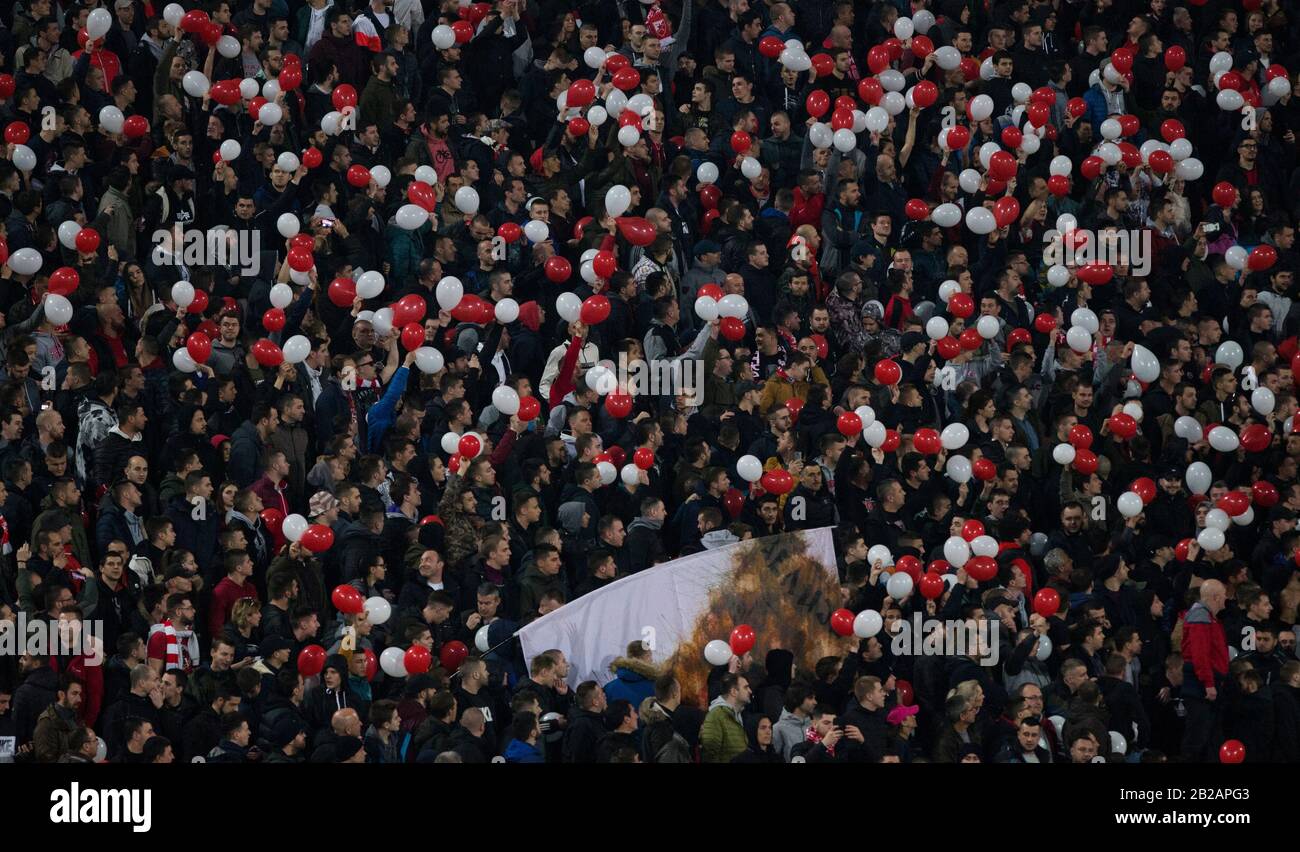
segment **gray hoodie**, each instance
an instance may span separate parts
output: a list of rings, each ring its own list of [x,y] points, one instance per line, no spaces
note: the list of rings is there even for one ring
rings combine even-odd
[[[782,757],[783,761],[789,762],[793,747],[804,740],[812,722],[811,717],[802,717],[784,708],[773,730],[773,747]]]

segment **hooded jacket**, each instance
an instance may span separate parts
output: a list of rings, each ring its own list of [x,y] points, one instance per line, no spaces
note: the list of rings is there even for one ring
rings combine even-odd
[[[719,696],[712,701],[700,731],[701,759],[703,763],[728,763],[748,748],[749,741],[741,720],[740,714],[726,701],[725,696]]]
[[[519,582],[519,609],[521,616],[526,616],[537,611],[542,596],[548,592],[558,592],[564,595],[565,600],[569,599],[568,591],[561,571],[553,575],[544,574],[534,563],[528,566]]]
[[[618,657],[609,665],[609,670],[615,674],[615,678],[603,687],[608,701],[625,700],[629,701],[633,708],[639,708],[643,700],[654,695],[654,684],[660,674],[659,669],[646,661],[627,657]]]
[[[811,717],[802,717],[788,710],[783,709],[779,718],[773,729],[773,747],[785,762],[789,762],[794,748],[798,743],[803,742],[812,723]]]
[[[669,558],[661,536],[661,531],[664,524],[664,519],[653,519],[638,515],[628,527],[625,547],[629,556],[629,573],[637,573]]]

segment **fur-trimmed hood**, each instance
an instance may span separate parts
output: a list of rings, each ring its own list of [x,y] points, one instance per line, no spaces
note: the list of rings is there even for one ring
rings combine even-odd
[[[609,665],[609,671],[626,680],[634,680],[639,678],[633,677],[624,677],[622,671],[652,682],[659,677],[660,671],[654,665],[638,659],[625,657],[618,657]]]

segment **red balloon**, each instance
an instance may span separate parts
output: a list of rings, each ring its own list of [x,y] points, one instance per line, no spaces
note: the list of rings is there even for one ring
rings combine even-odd
[[[212,349],[212,343],[211,339],[201,332],[196,331],[189,336],[186,343],[186,348],[192,359],[197,363],[202,364],[207,362],[210,357]]]
[[[986,457],[981,457],[972,463],[972,471],[975,478],[981,481],[987,482],[992,480],[996,477],[997,471],[996,464]]]
[[[1049,313],[1040,313],[1035,316],[1034,323],[1035,329],[1041,333],[1047,334],[1055,330],[1057,326],[1055,316]]]
[[[1125,49],[1121,48],[1115,50],[1111,56],[1111,64],[1122,74],[1128,73],[1133,68],[1134,55]]]
[[[609,456],[610,462],[620,468],[626,464],[627,460],[627,455],[621,446],[613,445],[603,454]]]
[[[354,164],[347,170],[347,180],[350,185],[357,188],[363,188],[367,187],[371,179],[370,171],[365,167],[359,164]]]
[[[1108,421],[1110,430],[1119,440],[1127,440],[1135,436],[1138,430],[1138,425],[1136,420],[1131,415],[1121,412],[1112,416]]]
[[[1018,166],[1016,159],[1010,152],[1000,150],[994,153],[989,159],[989,174],[996,179],[1003,181],[1008,181],[1016,175]]]
[[[861,100],[872,106],[878,105],[884,93],[883,87],[877,78],[873,77],[863,77],[858,84],[858,93]]]
[[[934,600],[940,597],[943,593],[946,585],[941,576],[937,574],[926,574],[920,578],[918,585],[918,589],[923,598],[930,600]]]
[[[321,553],[330,549],[334,541],[334,535],[332,530],[329,526],[322,524],[315,524],[309,526],[303,533],[299,543],[312,553]],[[358,601],[360,605],[357,612],[364,608],[364,601],[359,592],[356,592]]]
[[[333,106],[336,110],[341,111],[348,107],[355,107],[358,102],[358,93],[354,86],[346,83],[342,83],[333,89],[331,97]]]
[[[289,239],[289,250],[299,249],[309,251],[314,250],[314,239],[310,234],[304,233],[300,233]]]
[[[883,359],[877,362],[874,368],[874,375],[877,382],[883,385],[891,386],[897,384],[901,379],[901,369],[895,361],[888,359]]]
[[[586,136],[589,132],[591,128],[590,122],[581,116],[570,119],[567,125],[567,131],[570,136],[576,138],[580,138]]]
[[[1043,588],[1036,591],[1033,601],[1033,610],[1042,617],[1048,618],[1057,613],[1060,605],[1060,594],[1053,588]]]
[[[581,108],[591,103],[595,96],[596,90],[592,80],[578,79],[572,82],[566,93],[566,106]]]
[[[517,416],[524,422],[529,422],[535,419],[540,413],[540,403],[533,396],[527,396],[520,399],[520,407]]]
[[[853,634],[853,627],[855,619],[855,614],[850,610],[841,608],[836,610],[831,614],[830,625],[833,631],[839,636],[846,637]]]
[[[973,351],[978,349],[983,345],[984,341],[975,327],[967,328],[960,334],[958,339],[961,349],[968,351]]]
[[[424,319],[427,309],[427,303],[419,295],[411,293],[404,296],[392,305],[393,315],[392,325],[397,326],[403,326],[413,323],[419,323]]]
[[[1190,538],[1184,538],[1175,545],[1175,558],[1180,561],[1187,561],[1190,554],[1190,547],[1194,540]]]
[[[913,444],[915,451],[924,455],[937,455],[942,447],[940,434],[932,428],[919,428],[913,436]]]
[[[924,220],[929,216],[930,212],[928,204],[923,199],[909,199],[905,206],[905,213],[908,218],[915,221]]]
[[[608,251],[600,251],[592,258],[593,269],[597,276],[603,279],[607,279],[617,271],[617,264],[616,259],[613,253]]]
[[[258,363],[263,367],[276,367],[283,361],[283,353],[278,345],[267,339],[262,339],[257,341],[252,345],[251,350]]]
[[[914,582],[918,582],[921,578],[923,566],[917,557],[905,554],[899,557],[895,565],[895,571],[900,571],[911,576]]]
[[[987,582],[997,576],[998,568],[996,561],[992,557],[976,556],[969,559],[964,567],[967,574],[979,582]]]
[[[1139,495],[1144,504],[1150,504],[1157,495],[1156,484],[1150,477],[1139,477],[1130,484],[1129,490]]]
[[[985,528],[981,521],[977,519],[968,519],[963,524],[961,531],[961,536],[965,541],[969,542],[985,534]]]
[[[716,209],[721,197],[721,191],[715,184],[709,184],[699,188],[699,197],[703,208],[707,210]]]
[[[363,652],[366,660],[365,677],[367,681],[372,681],[375,676],[378,672],[378,659],[374,652],[369,648],[363,648]]]
[[[914,690],[912,684],[906,680],[898,679],[895,683],[899,706],[914,706]]]
[[[353,280],[345,278],[336,278],[330,284],[327,292],[329,300],[336,306],[342,308],[350,307],[356,299],[356,286]]]
[[[407,187],[407,199],[412,203],[428,211],[432,212],[435,208],[437,203],[435,193],[432,187],[420,181],[412,181]],[[360,172],[357,179],[361,177]]]
[[[749,151],[752,145],[752,137],[745,131],[738,130],[732,133],[730,140],[730,144],[733,151],[737,154],[743,154]]]
[[[863,428],[860,416],[853,412],[844,412],[837,418],[837,427],[840,433],[846,437],[851,437],[860,433]]]
[[[564,257],[556,255],[551,257],[545,262],[544,269],[547,279],[553,283],[564,283],[571,277],[572,269],[570,262]]]
[[[1247,261],[1248,268],[1253,271],[1263,271],[1269,269],[1277,262],[1277,252],[1274,246],[1266,244],[1256,245],[1249,253]],[[77,243],[80,244],[80,236]]]
[[[1237,517],[1250,508],[1250,499],[1246,492],[1238,491],[1230,491],[1216,502],[1216,507],[1224,511],[1231,517]]]
[[[1078,449],[1072,466],[1078,472],[1085,475],[1090,475],[1096,472],[1099,466],[1098,458],[1094,452],[1088,449]]]
[[[1228,764],[1239,764],[1245,761],[1246,751],[1244,744],[1240,741],[1235,739],[1229,739],[1222,744],[1219,753],[1221,763]]]
[[[917,58],[924,59],[933,52],[934,48],[932,40],[925,35],[913,34],[911,48],[912,52]]]
[[[745,326],[743,320],[735,317],[725,317],[720,320],[719,331],[724,338],[730,342],[737,342],[743,339],[746,333]]]
[[[1098,156],[1088,156],[1080,163],[1080,171],[1083,176],[1089,180],[1095,180],[1100,174],[1106,163]]]
[[[1160,127],[1161,136],[1168,142],[1172,142],[1180,138],[1185,138],[1186,134],[1185,128],[1182,122],[1177,119],[1170,118],[1163,121]]]
[[[364,610],[364,599],[359,591],[349,584],[341,584],[332,589],[331,600],[336,610],[345,614],[356,614]],[[304,530],[303,537],[300,542],[307,537]]]
[[[1174,45],[1167,48],[1164,53],[1164,63],[1167,70],[1173,72],[1180,70],[1185,65],[1186,59],[1186,52],[1184,48],[1178,45]]]
[[[605,398],[605,407],[607,412],[613,417],[617,419],[622,419],[627,417],[631,413],[633,406],[633,401],[630,395],[623,392],[616,391]]]
[[[889,64],[889,52],[887,48],[882,45],[874,45],[868,52],[867,59],[868,66],[873,74],[878,74],[886,69]]]
[[[1005,196],[998,199],[994,206],[994,215],[996,224],[1000,227],[1005,227],[1018,220],[1021,211],[1018,200],[1013,196]]]
[[[1161,150],[1151,151],[1148,162],[1152,170],[1158,174],[1166,174],[1170,172],[1176,167],[1172,155],[1165,151]]]
[[[16,89],[16,83],[15,79],[12,75],[5,73],[0,73],[0,101],[12,97]]]
[[[456,672],[469,654],[467,646],[459,640],[452,640],[443,645],[439,653],[439,661],[443,669],[449,672]]]
[[[301,161],[308,169],[314,169],[320,166],[323,161],[323,155],[321,151],[314,147],[308,147],[303,153]]]
[[[769,35],[762,38],[759,43],[758,48],[760,54],[766,58],[771,59],[777,59],[785,48],[784,42],[778,37]]]
[[[422,645],[414,644],[403,654],[403,663],[408,675],[413,675],[427,673],[432,664],[432,653]],[[458,24],[467,22],[457,20]]]
[[[755,646],[756,636],[754,629],[747,624],[742,624],[735,627],[730,633],[730,645],[733,652],[736,656],[742,656],[748,652]]]
[[[299,653],[297,665],[298,673],[305,677],[312,677],[320,674],[324,667],[327,657],[325,649],[319,645],[314,644],[304,647]]]
[[[969,143],[971,138],[970,129],[962,125],[955,125],[949,129],[945,142],[946,146],[949,150],[960,150],[965,148]]]
[[[1138,133],[1140,129],[1140,121],[1135,115],[1129,114],[1123,114],[1118,118],[1123,136],[1132,136]]]
[[[1023,135],[1019,128],[1012,126],[1008,126],[1002,131],[1001,138],[1003,145],[1009,148],[1018,148],[1023,140]]]
[[[1226,181],[1221,181],[1215,185],[1212,191],[1212,196],[1215,204],[1223,208],[1228,208],[1234,203],[1237,197],[1237,191],[1234,185]]]
[[[697,297],[702,296],[706,296],[716,301],[721,299],[724,294],[720,286],[713,283],[708,283],[700,286],[697,292]]]
[[[1071,190],[1071,182],[1069,177],[1064,175],[1053,175],[1048,178],[1047,184],[1049,192],[1058,198],[1067,195]]]
[[[897,430],[891,429],[886,429],[885,441],[880,448],[883,452],[894,452],[901,444],[901,436]]]
[[[1007,338],[1007,351],[1009,352],[1016,345],[1020,343],[1031,343],[1032,337],[1028,329],[1022,328],[1015,328],[1010,331]]]
[[[1263,508],[1270,508],[1279,502],[1280,496],[1276,488],[1272,483],[1265,480],[1258,480],[1251,485],[1253,503]]]
[[[1050,117],[1050,105],[1045,103],[1036,101],[1032,103],[1027,107],[1026,112],[1029,122],[1033,127],[1038,128],[1042,127],[1047,124]]]
[[[101,238],[99,234],[95,229],[88,227],[83,227],[77,234],[75,240],[76,247],[79,252],[88,254],[96,252],[101,242]]]
[[[458,450],[460,455],[468,459],[472,459],[476,457],[481,450],[481,443],[478,437],[474,434],[470,433],[465,433],[460,439],[458,443]]]
[[[786,401],[785,406],[788,412],[791,416],[793,422],[797,422],[801,411],[804,405],[804,400],[798,397],[793,397]]]
[[[185,13],[182,18],[179,25],[181,30],[187,33],[199,33],[209,24],[210,20],[208,14],[200,10],[192,10]]]
[[[637,88],[641,82],[641,75],[637,70],[631,67],[621,69],[613,74],[611,81],[616,88],[622,91],[627,92]]]
[[[619,53],[614,53],[607,56],[605,68],[611,74],[615,73],[623,68],[629,67],[631,64],[630,60],[624,55]]]
[[[764,490],[779,496],[787,493],[794,488],[794,479],[788,471],[779,468],[765,472],[760,479],[760,483]]]
[[[580,320],[587,325],[596,325],[604,321],[609,317],[612,307],[607,297],[601,294],[597,294],[587,298],[583,301],[580,313]]]
[[[814,78],[819,77],[824,77],[830,75],[834,69],[834,60],[827,54],[823,53],[819,53],[811,56],[811,66],[814,73]]]
[[[1068,437],[1069,443],[1077,449],[1085,449],[1090,448],[1094,438],[1090,428],[1083,424],[1076,424],[1071,429]]]
[[[212,84],[209,91],[211,99],[222,105],[231,106],[239,102],[241,97],[238,87],[239,80],[221,80]]]
[[[424,328],[419,322],[411,322],[402,327],[400,338],[403,347],[408,351],[412,351],[424,345],[425,339]]]
[[[970,294],[963,292],[957,292],[952,295],[948,302],[948,312],[955,317],[966,319],[970,317],[974,314],[975,304],[973,299]]]
[[[916,85],[912,91],[913,101],[917,107],[924,109],[934,105],[938,98],[939,94],[938,87],[932,82],[927,80],[923,80]]]
[[[961,344],[957,339],[947,335],[936,342],[936,351],[944,360],[950,360],[960,354],[961,350]]]
[[[642,217],[620,217],[615,220],[620,233],[629,243],[635,246],[645,247],[653,243],[657,235],[654,226],[646,219]]]
[[[291,91],[299,87],[302,81],[302,72],[301,67],[285,64],[277,79],[281,90],[286,91]]]
[[[633,455],[633,462],[637,468],[644,470],[648,470],[652,468],[654,464],[655,458],[653,450],[647,447],[641,447],[636,450]]]
[[[258,514],[270,533],[278,539],[282,537],[282,526],[285,515],[280,509],[272,507],[266,507]]]
[[[826,113],[830,106],[829,96],[822,90],[815,89],[810,91],[806,99],[806,109],[809,114],[816,118],[820,118]]]
[[[1239,440],[1242,447],[1249,452],[1262,452],[1267,450],[1272,440],[1272,433],[1266,425],[1256,423],[1248,425],[1239,432]]]
[[[123,133],[129,139],[137,139],[143,137],[149,132],[150,126],[148,121],[144,116],[136,115],[132,115],[125,119],[123,127]]]
[[[288,251],[287,261],[291,269],[300,272],[306,272],[310,270],[314,264],[314,258],[311,251],[299,248],[295,248]]]
[[[49,292],[64,296],[71,295],[79,287],[79,273],[71,267],[64,266],[57,269],[50,274],[47,285]]]

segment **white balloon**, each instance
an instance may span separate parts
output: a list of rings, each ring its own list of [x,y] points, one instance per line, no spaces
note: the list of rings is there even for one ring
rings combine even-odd
[[[991,116],[994,104],[992,98],[985,94],[980,94],[970,100],[968,107],[968,111],[972,119],[976,121],[980,121]]]
[[[1124,404],[1122,411],[1132,417],[1135,421],[1140,423],[1143,419],[1144,413],[1141,403],[1137,401],[1132,401]]]
[[[57,230],[57,235],[60,243],[66,248],[71,250],[76,248],[75,240],[82,227],[80,224],[73,220],[66,220],[60,224]]]
[[[1224,254],[1224,259],[1228,266],[1235,270],[1241,271],[1246,267],[1248,255],[1245,249],[1237,244],[1228,248]]]
[[[414,175],[415,180],[432,186],[438,183],[437,173],[432,166],[422,165],[417,168]],[[375,177],[372,169],[372,180]],[[389,176],[391,179],[391,172]],[[385,184],[378,184],[382,186]]]
[[[944,470],[951,479],[960,485],[969,482],[973,474],[971,463],[968,458],[962,455],[952,455],[948,459]]]
[[[508,324],[518,319],[520,311],[518,302],[512,298],[504,298],[495,304],[494,312],[496,320],[503,324]]]
[[[960,64],[962,57],[960,51],[956,48],[950,45],[946,45],[936,49],[934,52],[935,62],[942,70],[949,71],[956,69]]]
[[[1220,344],[1215,353],[1215,363],[1226,365],[1234,371],[1242,365],[1244,358],[1244,352],[1242,347],[1237,341],[1229,340]]]
[[[477,213],[479,206],[479,195],[473,187],[463,186],[457,189],[454,198],[454,202],[456,207],[460,212],[471,215]]]
[[[435,290],[435,296],[440,308],[449,311],[456,307],[462,300],[464,293],[463,286],[457,277],[447,276],[440,280]]]
[[[626,109],[640,116],[646,116],[653,109],[654,103],[652,98],[648,95],[643,93],[639,93],[629,97],[627,104]]]
[[[1087,352],[1091,349],[1092,341],[1092,336],[1085,328],[1078,326],[1072,326],[1067,332],[1066,338],[1067,344],[1071,349],[1081,354]]]
[[[852,131],[856,134],[862,133],[868,130],[867,119],[866,113],[855,108],[852,113],[853,119]],[[888,93],[886,97],[893,95],[896,93]],[[889,112],[888,106],[885,111]]]
[[[172,27],[178,27],[185,13],[185,9],[177,3],[168,3],[163,11],[163,17]]]
[[[283,111],[279,104],[275,103],[265,103],[260,109],[258,113],[258,121],[267,127],[271,127],[279,123],[283,117]]]
[[[280,86],[277,80],[271,79],[265,82],[262,87],[262,96],[269,101],[273,101],[281,92]]]
[[[1155,354],[1140,344],[1135,344],[1130,360],[1130,364],[1136,378],[1145,383],[1151,383],[1157,380],[1161,369],[1159,360]]]
[[[1122,137],[1122,126],[1118,120],[1113,118],[1108,118],[1103,121],[1100,127],[1100,131],[1103,138],[1109,140],[1114,140]]]
[[[980,317],[976,324],[977,332],[982,339],[989,340],[997,336],[1000,330],[1000,324],[998,318],[988,315]]]
[[[605,108],[607,116],[616,118],[626,107],[628,101],[627,97],[621,90],[615,89],[605,98]]]
[[[444,359],[440,351],[432,347],[425,346],[416,349],[416,366],[423,373],[429,374],[438,372],[444,367]]]
[[[895,20],[893,31],[895,36],[901,40],[907,40],[913,35],[914,29],[913,21],[909,18],[904,17],[900,17]]]
[[[943,558],[955,568],[961,568],[971,559],[971,552],[969,544],[959,536],[950,536],[943,545]]]
[[[940,435],[942,447],[950,452],[963,448],[969,440],[970,435],[968,427],[961,422],[953,422],[944,427]]]
[[[1049,284],[1054,287],[1058,287],[1065,286],[1069,280],[1070,272],[1067,267],[1059,264],[1054,264],[1047,270],[1047,279]]]
[[[1179,138],[1168,144],[1168,150],[1171,156],[1177,163],[1189,158],[1193,150],[1191,142],[1185,138]]]
[[[859,417],[863,425],[864,430],[875,422],[875,413],[871,406],[867,405],[863,405],[854,410]]]
[[[1021,82],[1017,82],[1012,87],[1011,95],[1016,104],[1023,104],[1027,102],[1032,93],[1032,89],[1027,83]]]
[[[935,21],[934,15],[929,11],[925,9],[914,11],[912,18],[914,29],[916,33],[925,34],[934,25]]]
[[[241,96],[245,100],[250,100],[257,95],[260,90],[260,86],[255,78],[245,78],[241,80],[239,87]]]
[[[1049,164],[1049,174],[1053,176],[1068,176],[1072,173],[1073,165],[1069,157],[1062,155],[1058,155],[1053,157]]]
[[[746,454],[738,459],[736,465],[737,472],[740,477],[747,482],[754,482],[759,480],[763,474],[762,463],[756,456]]]
[[[1206,527],[1197,535],[1197,542],[1200,547],[1208,553],[1220,550],[1224,545],[1226,540],[1224,532],[1219,529],[1211,527]]]
[[[876,76],[885,92],[901,92],[906,84],[904,76],[901,71],[891,68],[883,71]]]
[[[1023,135],[1019,148],[1026,153],[1031,155],[1037,153],[1040,148],[1042,143],[1040,137],[1034,133],[1027,133]]]
[[[375,311],[374,315],[371,322],[377,335],[381,337],[385,336],[393,330],[393,312],[391,308],[386,307]]]
[[[617,469],[611,462],[599,462],[597,466],[599,472],[602,485],[609,485],[613,483],[617,477]]]
[[[950,203],[943,203],[935,207],[931,212],[931,220],[936,224],[943,228],[950,228],[956,226],[961,220],[961,213],[960,209],[956,204]]]
[[[758,159],[747,156],[742,159],[740,170],[743,176],[750,181],[755,180],[761,173],[762,167]]]
[[[290,269],[289,275],[292,283],[301,286],[306,286],[310,281],[310,270],[302,272],[296,270]]]
[[[706,323],[718,318],[718,301],[708,296],[701,296],[696,299],[694,307],[696,315]]]
[[[699,184],[704,185],[712,184],[716,182],[719,176],[719,172],[718,168],[714,163],[708,162],[702,162],[697,169],[696,174]]]
[[[1216,95],[1215,100],[1220,109],[1226,111],[1236,111],[1241,110],[1245,102],[1241,93],[1235,90],[1227,89],[1222,89]]]
[[[220,157],[223,162],[230,162],[238,158],[242,150],[240,143],[234,139],[230,139],[222,142],[219,149]]]
[[[298,364],[305,360],[311,353],[311,343],[305,335],[294,335],[285,342],[282,348],[284,361],[291,364]]]
[[[967,228],[973,233],[979,235],[987,235],[997,228],[995,217],[992,212],[983,206],[971,208],[967,213],[965,219]]]
[[[958,176],[959,187],[968,194],[972,194],[978,191],[982,180],[981,174],[976,170],[972,168],[962,169]]]
[[[365,601],[365,610],[368,616],[369,623],[373,625],[378,625],[383,624],[388,621],[391,616],[392,608],[387,599],[381,596],[372,596]]]
[[[102,107],[99,113],[99,123],[101,128],[111,134],[117,134],[122,132],[125,117],[119,108],[113,105],[109,105]]]
[[[586,65],[592,69],[598,69],[604,66],[607,58],[606,53],[599,47],[593,46],[588,48],[584,51],[583,58]]]
[[[1111,142],[1104,142],[1096,149],[1096,154],[1109,166],[1113,166],[1119,163],[1122,158],[1122,151],[1117,145]]]
[[[640,470],[635,464],[627,463],[622,468],[620,472],[620,478],[623,483],[629,486],[633,486],[639,483],[640,475]]]
[[[1245,511],[1238,515],[1231,518],[1232,523],[1242,526],[1247,526],[1254,522],[1255,516],[1253,506],[1248,506]]]
[[[913,581],[911,576],[905,572],[901,571],[897,571],[889,576],[886,586],[887,593],[896,601],[900,601],[906,598],[913,590]]]
[[[972,555],[984,557],[995,557],[999,550],[999,542],[994,538],[988,534],[975,537],[970,543],[970,548]]]
[[[193,372],[197,370],[197,364],[186,348],[182,347],[173,352],[172,359],[174,367],[182,372]]]
[[[1091,334],[1097,333],[1099,329],[1099,320],[1095,313],[1089,308],[1084,307],[1075,309],[1072,313],[1070,320],[1072,325],[1081,327],[1085,329]]]
[[[731,648],[726,641],[715,639],[707,643],[704,650],[704,655],[706,660],[710,665],[717,666],[727,665],[730,661],[732,656]]]
[[[440,24],[433,29],[432,36],[432,40],[436,49],[443,50],[450,48],[455,44],[455,34],[453,29],[449,26],[444,24]],[[598,48],[591,48],[598,50]]]
[[[1218,51],[1212,57],[1209,64],[1209,70],[1212,74],[1224,72],[1231,70],[1233,65],[1233,57],[1231,53],[1226,51]]]
[[[1231,518],[1224,510],[1217,508],[1212,508],[1207,513],[1205,521],[1207,527],[1226,531],[1231,525]]]
[[[637,144],[640,139],[640,133],[635,126],[627,125],[620,128],[617,135],[618,142],[624,147],[631,147]]]
[[[331,111],[322,116],[320,123],[321,128],[328,136],[333,136],[338,134],[342,117],[341,113],[335,111]]]
[[[630,190],[625,185],[615,185],[609,189],[605,197],[605,205],[607,214],[616,218],[622,216],[630,206],[631,202]]]
[[[595,286],[599,282],[599,277],[595,271],[594,266],[592,261],[583,261],[580,266],[580,276],[584,282]]]
[[[64,296],[53,293],[46,293],[44,307],[45,318],[57,326],[67,324],[72,319],[73,309],[70,301]]]
[[[1209,431],[1208,440],[1212,448],[1220,452],[1235,452],[1241,443],[1237,433],[1227,426],[1216,426]]]
[[[282,283],[277,283],[270,288],[269,299],[273,307],[283,309],[288,307],[292,303],[293,297],[293,293],[292,289],[289,285]]]
[[[1212,483],[1212,474],[1209,467],[1203,461],[1190,463],[1185,473],[1185,480],[1190,491],[1194,494],[1205,494]]]
[[[870,638],[878,634],[883,627],[883,620],[879,612],[872,610],[864,610],[855,617],[853,628],[855,636],[863,639]]]
[[[887,546],[881,544],[877,544],[869,548],[866,560],[868,565],[873,565],[878,562],[887,567],[894,565],[894,560],[892,554]]]
[[[569,292],[564,292],[557,297],[556,304],[556,311],[559,316],[567,322],[575,322],[580,316],[582,302],[576,294]]]
[[[1272,413],[1274,410],[1276,402],[1273,392],[1267,387],[1258,387],[1251,393],[1251,403],[1253,408],[1260,414],[1266,416]]]
[[[1174,431],[1176,436],[1188,441],[1190,443],[1196,443],[1204,439],[1204,432],[1203,428],[1198,420],[1190,416],[1184,415],[1177,418],[1174,424]]]
[[[182,86],[186,93],[194,97],[199,98],[203,97],[210,90],[210,83],[203,73],[197,70],[193,70],[185,73],[182,79]]]
[[[531,220],[524,225],[524,233],[526,237],[530,242],[535,244],[545,242],[550,236],[548,224],[541,220]]]
[[[1204,167],[1202,163],[1199,159],[1192,157],[1188,157],[1178,163],[1175,169],[1175,176],[1186,181],[1194,181],[1199,179],[1204,173]]]
[[[833,135],[833,144],[836,150],[842,153],[846,153],[852,150],[856,147],[856,137],[850,129],[844,128],[835,131]]]
[[[509,417],[518,413],[520,406],[520,397],[514,389],[507,385],[500,385],[493,390],[491,398],[493,406],[503,415]]]
[[[985,59],[980,65],[979,72],[980,79],[985,82],[992,80],[996,75],[996,71],[993,65],[992,56]]]
[[[1036,658],[1040,661],[1045,661],[1049,659],[1052,653],[1053,647],[1050,638],[1045,634],[1037,638],[1035,654]]]
[[[424,225],[429,220],[429,213],[425,208],[413,203],[409,203],[401,205],[394,215],[394,221],[401,230],[412,231]]]
[[[948,335],[950,327],[948,321],[944,318],[940,316],[934,316],[928,320],[925,327],[927,336],[932,340],[940,340]]]
[[[878,448],[882,446],[886,439],[886,429],[883,423],[879,421],[874,421],[863,429],[863,438],[867,444],[873,448]]]
[[[1136,492],[1128,491],[1120,495],[1117,501],[1117,507],[1122,516],[1126,518],[1130,518],[1135,517],[1143,512],[1143,502],[1141,497]]]
[[[379,271],[371,270],[361,274],[356,280],[356,292],[362,299],[369,299],[377,297],[383,291],[385,284],[383,276]]]
[[[1055,446],[1052,453],[1054,461],[1059,465],[1064,466],[1072,464],[1076,456],[1076,448],[1072,445],[1068,443],[1062,443]]]
[[[241,46],[239,40],[232,36],[224,35],[218,40],[217,47],[217,51],[222,58],[232,59],[239,55],[241,51]]]
[[[939,290],[939,295],[941,300],[945,305],[949,303],[952,297],[957,293],[961,291],[961,287],[959,283],[952,279],[948,279],[941,284]]]
[[[194,287],[188,282],[184,281],[179,281],[174,284],[171,290],[172,299],[180,308],[188,308],[190,304],[194,301],[195,295]]]
[[[294,513],[285,517],[282,523],[281,530],[286,539],[291,542],[298,542],[309,525],[307,519],[300,514]]]
[[[988,169],[991,161],[991,157],[1002,149],[998,142],[989,141],[981,145],[978,151],[979,161],[984,168]]]
[[[404,661],[406,650],[396,646],[391,646],[383,650],[380,656],[380,667],[386,675],[396,678],[402,678],[408,675]]]
[[[476,649],[482,654],[487,653],[491,648],[489,636],[490,626],[485,624],[480,627],[476,632],[474,642]]]

